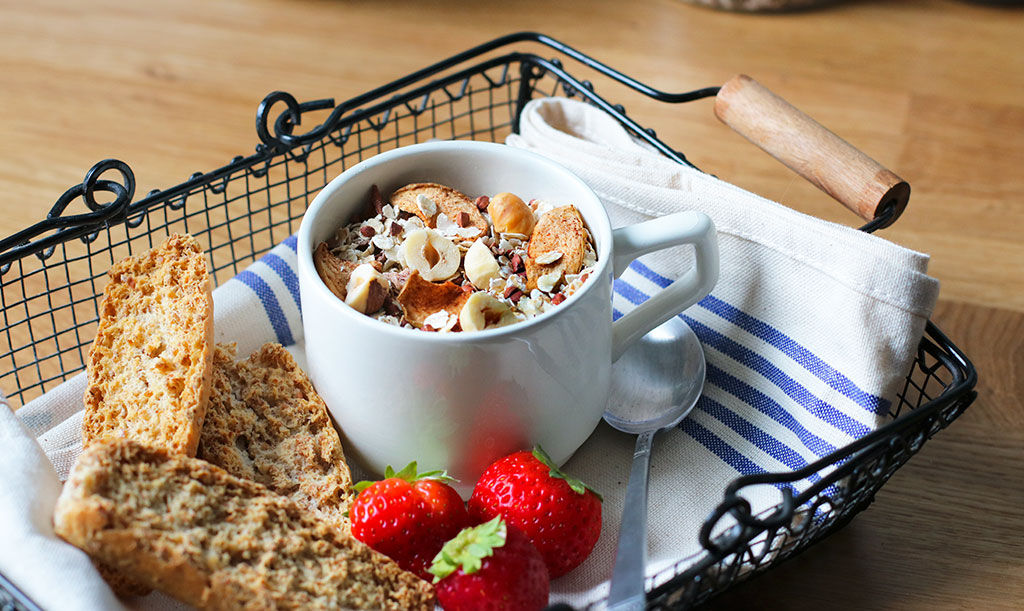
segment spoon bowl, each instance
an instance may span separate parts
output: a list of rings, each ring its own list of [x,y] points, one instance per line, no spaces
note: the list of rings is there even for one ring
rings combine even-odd
[[[647,538],[647,487],[653,437],[658,431],[678,425],[693,409],[703,389],[706,367],[703,350],[695,334],[683,320],[676,316],[652,330],[627,350],[614,365],[612,372],[612,391],[604,419],[613,427],[624,432],[638,435],[626,493],[615,562],[608,598],[608,609],[615,611],[639,611],[645,608],[646,593],[644,588]]]
[[[695,334],[683,320],[676,316],[651,331],[627,350],[613,366],[610,399],[603,417],[606,422],[618,430],[632,434],[673,427],[683,420],[693,408],[703,388],[706,365],[702,347]]]

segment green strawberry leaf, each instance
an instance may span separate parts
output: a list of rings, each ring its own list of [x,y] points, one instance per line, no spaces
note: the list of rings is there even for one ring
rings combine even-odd
[[[397,478],[412,483],[420,480],[431,479],[440,481],[444,483],[449,483],[459,481],[449,476],[445,470],[434,470],[421,473],[417,473],[417,462],[413,461],[397,473],[390,464],[386,466],[384,474],[384,480],[388,479]],[[351,486],[358,494],[376,482],[363,480]]]
[[[362,492],[367,488],[377,482],[373,481],[368,481],[364,480],[356,483],[352,485],[352,489],[358,494]]]
[[[549,474],[551,477],[565,480],[573,491],[581,495],[585,494],[588,490],[596,496],[599,501],[603,502],[603,497],[593,488],[576,478],[570,476],[558,468],[548,454],[547,454],[539,444],[534,447],[532,454],[535,458],[550,469]]]
[[[474,527],[465,528],[443,546],[440,552],[434,557],[432,565],[427,571],[434,575],[433,584],[455,572],[461,567],[465,574],[472,574],[480,570],[484,559],[493,555],[495,549],[504,546],[507,538],[507,526],[500,515],[489,521]]]
[[[410,482],[415,481],[417,473],[417,461],[412,461],[397,473],[394,473],[390,476]]]

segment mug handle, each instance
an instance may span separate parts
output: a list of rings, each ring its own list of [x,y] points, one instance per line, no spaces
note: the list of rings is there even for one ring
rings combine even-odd
[[[613,231],[613,272],[615,277],[620,276],[634,259],[654,251],[685,244],[694,244],[697,264],[668,286],[613,323],[613,342],[612,361],[617,360],[633,342],[709,294],[717,282],[719,271],[719,254],[715,226],[706,214],[696,211],[687,211],[672,214],[618,229]]]

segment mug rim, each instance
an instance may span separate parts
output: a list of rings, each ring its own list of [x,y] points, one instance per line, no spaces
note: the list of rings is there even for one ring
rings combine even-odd
[[[369,324],[371,328],[383,333],[400,333],[399,337],[414,341],[425,341],[443,343],[467,343],[506,339],[548,324],[556,320],[558,314],[571,308],[593,290],[598,278],[603,277],[613,256],[612,249],[613,235],[610,220],[602,202],[590,186],[564,166],[537,153],[500,143],[477,141],[442,140],[414,144],[385,151],[362,161],[337,175],[317,193],[301,220],[296,243],[301,283],[305,274],[315,276],[316,280],[311,288],[318,299],[327,299],[331,308],[353,324]],[[379,321],[356,311],[331,292],[315,269],[313,259],[312,228],[317,217],[324,213],[335,194],[353,177],[371,168],[410,155],[427,155],[434,151],[445,150],[485,150],[523,158],[532,163],[546,166],[561,174],[564,179],[582,189],[596,203],[597,220],[603,227],[608,237],[606,244],[598,244],[598,259],[589,278],[580,289],[556,307],[529,319],[500,327],[471,332],[445,333],[421,333]],[[576,205],[585,222],[590,226],[592,220]]]

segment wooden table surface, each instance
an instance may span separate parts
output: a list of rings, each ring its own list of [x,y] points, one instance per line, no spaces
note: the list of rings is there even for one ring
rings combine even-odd
[[[730,14],[692,7],[677,0],[522,2],[263,0],[144,2],[137,0],[2,0],[0,8],[0,232],[4,236],[41,218],[58,195],[98,160],[114,156],[132,165],[140,192],[176,184],[196,170],[209,170],[253,149],[255,105],[270,90],[287,90],[301,100],[329,97],[345,99],[484,40],[521,29],[546,32],[645,82],[673,92],[720,84],[739,71],[753,76],[907,179],[914,188],[910,207],[897,225],[881,233],[892,241],[933,254],[931,270],[943,285],[935,320],[973,359],[980,372],[978,401],[948,430],[935,437],[880,493],[875,504],[844,530],[804,555],[714,602],[715,608],[1020,609],[1024,598],[1024,164],[1024,12],[945,0],[856,0],[813,12],[767,16]],[[672,107],[622,95],[628,111],[708,172],[810,214],[856,226],[858,219],[713,119],[710,101]]]

